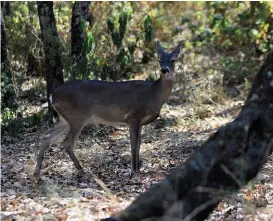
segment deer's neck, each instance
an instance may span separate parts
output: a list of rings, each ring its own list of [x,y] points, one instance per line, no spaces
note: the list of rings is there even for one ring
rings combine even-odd
[[[156,96],[161,105],[163,105],[168,99],[172,91],[173,86],[174,82],[172,79],[164,79],[161,77],[156,81],[155,82],[155,88]]]

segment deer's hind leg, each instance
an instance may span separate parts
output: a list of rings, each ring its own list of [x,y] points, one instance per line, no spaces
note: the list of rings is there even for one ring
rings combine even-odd
[[[73,147],[76,140],[82,130],[85,126],[86,125],[85,118],[83,119],[80,118],[82,117],[75,117],[77,118],[69,119],[70,130],[66,137],[65,138],[63,144],[63,146],[73,163],[78,171],[79,178],[80,176],[81,178],[85,174],[83,169],[73,150]]]
[[[40,172],[42,165],[46,148],[49,147],[51,141],[59,137],[68,132],[69,128],[69,126],[67,122],[64,118],[60,117],[59,120],[55,126],[50,131],[43,135],[42,140],[42,141],[37,158],[37,162],[34,175],[38,180],[40,177]]]

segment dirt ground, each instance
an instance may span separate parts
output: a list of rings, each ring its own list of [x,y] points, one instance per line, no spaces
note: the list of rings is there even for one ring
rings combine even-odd
[[[51,148],[47,150],[42,170],[43,183],[36,184],[33,175],[35,164],[35,158],[40,142],[40,136],[49,128],[45,123],[29,129],[18,138],[8,136],[2,137],[1,156],[1,220],[29,220],[34,221],[39,220],[97,220],[108,216],[126,207],[136,197],[152,185],[165,177],[174,168],[183,162],[214,132],[221,126],[232,120],[243,106],[243,99],[226,100],[223,104],[212,103],[203,105],[201,113],[194,105],[177,102],[176,97],[172,96],[168,104],[163,107],[160,118],[151,124],[143,128],[140,158],[142,162],[141,178],[133,180],[129,178],[130,166],[130,145],[128,129],[97,126],[84,130],[75,144],[75,152],[86,171],[89,179],[83,183],[78,182],[74,166],[66,153],[61,147],[62,138],[52,143]],[[273,157],[271,156],[269,161],[261,171],[257,178],[244,187],[238,194],[228,198],[221,202],[208,220],[273,220]]]

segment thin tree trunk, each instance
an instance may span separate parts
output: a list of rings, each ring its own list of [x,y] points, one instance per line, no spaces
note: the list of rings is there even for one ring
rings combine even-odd
[[[205,142],[187,161],[177,168],[165,179],[142,194],[129,206],[125,210],[114,216],[104,220],[133,221],[138,221],[143,220],[148,221],[179,220],[183,221],[196,220],[202,220],[206,219],[220,201],[226,196],[236,192],[251,179],[254,178],[267,160],[273,149],[273,51],[267,57],[263,65],[257,75],[250,92],[243,108],[234,121],[222,127]]]
[[[14,90],[12,74],[10,67],[10,63],[8,57],[8,46],[6,30],[5,26],[4,17],[2,11],[3,10],[0,10],[1,16],[1,70],[2,74],[1,76],[1,80],[4,84],[4,87],[2,93],[3,93],[1,97],[2,101],[2,108],[7,107],[12,109],[16,107],[15,98],[15,90]]]
[[[1,1],[1,9],[4,17],[7,16],[9,16],[11,13],[11,2],[7,1],[3,2],[5,1]]]
[[[86,52],[84,43],[85,31],[82,26],[82,22],[85,22],[88,16],[88,10],[90,2],[91,1],[76,1],[73,6],[72,12],[71,29],[71,43],[72,65],[72,77],[74,80],[77,76],[77,74],[81,74],[82,78],[86,78],[87,63],[86,56]]]
[[[62,66],[61,59],[61,51],[60,42],[57,30],[56,23],[53,10],[53,1],[38,1],[37,4],[40,25],[45,54],[45,60],[46,68],[45,66],[46,73],[47,93],[49,112],[52,120],[53,112],[49,99],[50,95],[52,94],[53,90],[59,86],[64,83]]]
[[[9,65],[8,57],[7,40],[5,24],[4,19],[2,12],[2,10],[0,11],[1,13],[1,64],[3,63],[7,63]]]

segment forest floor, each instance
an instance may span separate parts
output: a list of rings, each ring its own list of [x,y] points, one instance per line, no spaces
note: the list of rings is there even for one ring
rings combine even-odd
[[[83,183],[78,182],[74,166],[65,151],[60,147],[62,139],[57,140],[46,153],[42,172],[43,184],[36,184],[33,175],[35,164],[35,155],[40,144],[39,136],[48,129],[45,123],[27,131],[18,138],[6,136],[1,146],[1,165],[2,169],[1,182],[1,220],[95,220],[106,217],[126,207],[136,197],[150,186],[164,178],[175,167],[183,162],[214,132],[221,126],[232,120],[243,106],[243,100],[226,100],[224,105],[208,104],[203,107],[207,114],[200,119],[200,115],[197,116],[195,107],[189,104],[173,104],[172,96],[169,103],[164,107],[160,118],[151,124],[144,127],[142,134],[141,156],[142,164],[141,175],[139,179],[129,179],[130,165],[130,142],[127,128],[95,127],[85,130],[76,143],[75,152],[90,178],[87,182]],[[221,202],[208,220],[273,220],[273,159],[271,155],[270,159],[253,182],[247,186],[243,187],[239,193]],[[91,176],[95,173],[95,178]]]

